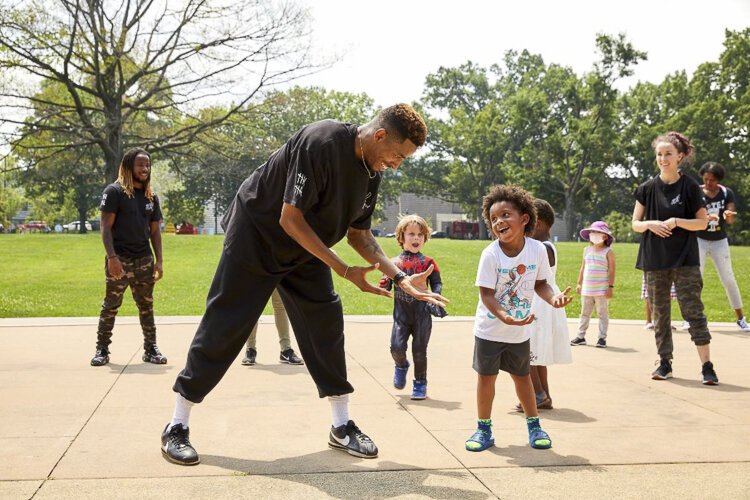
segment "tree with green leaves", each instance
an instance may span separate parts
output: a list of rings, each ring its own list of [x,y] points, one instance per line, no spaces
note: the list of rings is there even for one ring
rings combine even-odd
[[[179,191],[165,193],[166,205],[170,206],[169,198],[174,194],[212,204],[218,213],[223,213],[231,202],[240,184],[276,150],[280,147],[298,130],[306,124],[325,119],[332,119],[354,123],[366,123],[376,112],[372,99],[365,94],[331,91],[316,87],[294,87],[288,90],[272,92],[262,101],[232,118],[194,142],[189,151],[180,158],[172,161],[172,167],[179,175],[183,185]],[[203,111],[210,121],[212,114],[223,114],[225,109],[208,109]]]
[[[44,132],[65,135],[65,142],[54,146],[54,151],[95,147],[100,153],[106,182],[114,181],[124,149],[138,145],[155,153],[178,154],[204,133],[214,129],[248,108],[248,103],[264,89],[310,72],[308,18],[306,11],[292,4],[241,0],[234,2],[187,0],[178,4],[167,1],[108,0],[84,3],[67,0],[21,1],[0,0],[0,70],[12,75],[15,84],[0,86],[0,129],[14,148],[35,148],[32,157],[44,160],[47,144],[29,144],[24,138]],[[54,82],[65,93],[40,97],[35,82]],[[207,120],[200,107],[219,98],[229,103]]]

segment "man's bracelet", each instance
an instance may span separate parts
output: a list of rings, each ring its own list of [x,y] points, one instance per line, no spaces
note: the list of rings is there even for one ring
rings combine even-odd
[[[394,283],[398,285],[403,279],[407,277],[407,275],[404,271],[400,271],[394,275],[393,279]]]
[[[351,266],[347,266],[347,267],[343,275],[343,278],[346,279],[349,271],[351,268]]]

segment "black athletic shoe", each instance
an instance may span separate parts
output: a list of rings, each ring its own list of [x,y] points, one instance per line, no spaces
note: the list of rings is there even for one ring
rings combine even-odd
[[[247,366],[251,366],[256,364],[256,360],[257,352],[255,348],[249,348],[246,350],[245,357],[242,359],[241,364]]]
[[[332,426],[329,436],[329,447],[345,451],[351,455],[363,458],[375,458],[379,455],[377,447],[371,439],[358,428],[352,420],[348,420],[347,424],[334,428]]]
[[[189,428],[184,428],[182,424],[177,424],[170,429],[168,423],[161,436],[161,450],[164,457],[168,460],[176,464],[183,465],[197,465],[200,461],[199,455],[189,442]]]
[[[586,341],[585,338],[575,337],[574,339],[570,341],[570,345],[573,346],[575,346],[586,345]]]
[[[156,345],[153,345],[145,349],[142,359],[145,362],[156,364],[167,364],[167,358],[161,353]]]
[[[106,365],[109,361],[109,351],[105,348],[97,348],[95,355],[90,362],[91,366],[101,366]]]
[[[596,347],[599,348],[605,348],[607,347],[606,340],[601,338],[597,340]]]
[[[712,362],[708,361],[702,365],[702,383],[705,385],[718,385],[719,381],[717,376],[714,370]]]
[[[293,365],[303,365],[304,363],[300,357],[296,355],[295,351],[291,348],[288,349],[280,353],[280,362]]]
[[[673,377],[672,372],[671,361],[668,359],[661,359],[657,368],[652,374],[652,380],[665,380]]]

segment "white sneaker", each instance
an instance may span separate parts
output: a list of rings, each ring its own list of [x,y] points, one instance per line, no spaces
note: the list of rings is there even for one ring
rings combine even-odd
[[[646,322],[645,329],[648,330],[654,330],[654,324],[652,322],[648,322],[647,324]]]
[[[688,331],[690,326],[689,322],[685,321],[684,320],[680,328],[679,329],[683,331]]]
[[[744,316],[743,317],[736,321],[736,323],[740,329],[741,330],[745,332],[750,332],[750,326],[747,322]]]

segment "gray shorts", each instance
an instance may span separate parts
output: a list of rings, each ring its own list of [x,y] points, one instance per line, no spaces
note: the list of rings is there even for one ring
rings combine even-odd
[[[513,375],[524,376],[529,375],[530,359],[530,341],[527,340],[521,343],[508,343],[491,341],[475,337],[475,343],[473,365],[474,370],[481,375],[497,375],[500,370],[507,372]]]

